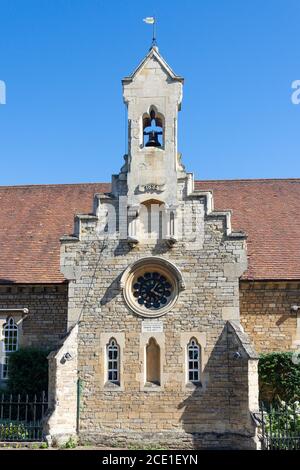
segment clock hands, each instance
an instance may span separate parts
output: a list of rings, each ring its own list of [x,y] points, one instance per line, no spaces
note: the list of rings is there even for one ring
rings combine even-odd
[[[148,272],[142,276],[138,277],[137,281],[133,286],[135,291],[133,295],[137,298],[139,304],[143,305],[147,308],[158,308],[163,305],[167,304],[167,299],[171,294],[171,285],[164,276],[156,272],[152,273]]]
[[[150,290],[150,292],[154,292],[155,291],[157,286],[159,285],[159,282],[157,282],[154,287]]]

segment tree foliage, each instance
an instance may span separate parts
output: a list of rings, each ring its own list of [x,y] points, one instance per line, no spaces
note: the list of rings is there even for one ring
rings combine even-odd
[[[9,355],[9,370],[8,389],[10,393],[17,394],[29,394],[27,395],[40,394],[44,391],[47,392],[48,384],[48,363],[47,356],[50,352],[48,350],[33,348],[22,348],[17,351]]]
[[[292,403],[300,399],[300,364],[295,364],[292,360],[293,354],[290,352],[273,352],[275,353],[263,354],[261,355],[258,366],[259,378],[259,388],[260,400],[269,403],[275,403],[283,400],[288,403]]]

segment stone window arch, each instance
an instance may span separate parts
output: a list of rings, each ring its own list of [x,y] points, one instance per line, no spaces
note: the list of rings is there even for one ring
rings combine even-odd
[[[164,116],[158,112],[156,107],[153,105],[149,107],[149,112],[144,114],[142,118],[143,140],[142,147],[156,147],[160,148],[164,147]]]
[[[196,338],[192,337],[189,342],[187,346],[187,366],[188,382],[195,383],[200,383],[201,365],[201,348]]]
[[[2,334],[3,338],[3,352],[4,354],[2,367],[1,378],[4,380],[8,379],[9,369],[9,355],[14,352],[18,350],[19,337],[18,326],[13,318],[9,317],[4,325]]]
[[[115,338],[111,338],[107,346],[107,382],[117,384],[121,383],[120,382],[120,348]]]
[[[160,385],[161,383],[160,357],[160,348],[155,338],[151,337],[148,342],[146,346],[146,382],[152,384],[156,385]]]

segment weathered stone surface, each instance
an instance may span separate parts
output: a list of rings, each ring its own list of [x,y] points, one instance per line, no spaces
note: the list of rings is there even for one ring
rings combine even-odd
[[[300,286],[299,282],[281,282],[277,281],[271,282],[259,282],[255,281],[251,282],[241,281],[240,286],[241,322],[245,330],[251,338],[255,347],[258,352],[287,351],[300,348],[300,322],[297,324],[297,318],[300,314],[291,310],[291,305],[300,305]]]
[[[65,338],[58,350],[51,352],[48,358],[49,362],[49,391],[48,395],[49,407],[47,415],[44,424],[44,433],[48,436],[48,440],[53,445],[60,446],[66,442],[70,437],[77,438],[77,407],[78,355],[78,346],[77,342],[78,334],[78,325],[75,325]]]
[[[20,308],[28,308],[28,314],[22,322],[22,333],[20,340],[22,346],[36,346],[44,348],[48,348],[55,347],[60,339],[66,332],[68,304],[67,298],[68,286],[64,284],[58,285],[0,285],[0,309],[3,309],[3,315],[9,315],[9,309]],[[7,314],[4,309],[8,309]]]
[[[236,339],[239,348],[243,348],[244,356],[241,362],[228,358],[229,352],[224,307],[235,312],[234,318],[238,323],[239,289],[239,277],[227,279],[224,273],[224,263],[236,263],[237,255],[245,250],[243,239],[230,240],[224,233],[223,216],[204,220],[204,237],[202,250],[186,250],[186,243],[180,241],[170,250],[162,240],[154,246],[143,244],[131,250],[125,240],[111,239],[97,239],[92,230],[87,231],[83,221],[81,227],[80,242],[68,244],[64,241],[62,249],[63,257],[75,259],[81,270],[81,278],[74,282],[70,281],[69,300],[71,313],[75,309],[80,315],[78,342],[79,351],[78,364],[80,377],[84,384],[79,432],[82,439],[96,439],[103,443],[114,436],[118,433],[128,440],[145,440],[143,436],[152,436],[152,442],[167,442],[175,432],[173,446],[178,445],[176,433],[186,433],[186,446],[232,446],[235,434],[241,446],[255,446],[255,431],[249,412],[257,407],[257,400],[251,398],[249,363],[256,360],[247,357],[247,348],[240,339]],[[145,366],[143,354],[145,344],[141,325],[143,320],[128,309],[119,286],[119,280],[124,270],[132,263],[145,256],[161,256],[175,264],[183,275],[185,286],[174,308],[160,319],[163,324],[163,333],[152,333],[163,351],[161,387],[145,391],[143,381]],[[203,354],[202,387],[190,390],[185,381],[186,373],[185,347],[181,344],[181,333],[194,335],[197,331]],[[122,370],[120,387],[112,390],[105,388],[105,352],[106,344],[101,337],[105,332],[106,338],[124,335],[124,346],[121,351]],[[157,431],[169,437],[156,439]],[[245,444],[250,440],[252,444]]]
[[[177,149],[177,116],[181,104],[183,79],[175,75],[159,54],[157,48],[153,48],[133,75],[123,80],[124,99],[128,107],[128,154],[119,174],[112,177],[112,194],[95,195],[92,214],[78,214],[75,219],[74,235],[61,237],[61,270],[68,282],[68,290],[63,285],[54,292],[39,289],[30,291],[28,298],[13,297],[13,287],[4,306],[12,302],[34,311],[34,299],[40,303],[36,315],[45,312],[28,330],[24,320],[27,344],[57,344],[62,332],[68,332],[61,345],[49,357],[49,414],[45,423],[45,432],[51,442],[60,445],[77,433],[81,439],[105,445],[158,444],[172,448],[258,448],[255,424],[250,415],[258,409],[257,358],[250,341],[240,324],[239,279],[247,267],[246,236],[241,232],[231,232],[231,211],[215,212],[212,192],[195,191],[193,175],[186,172]],[[141,312],[130,308],[124,292],[128,278],[122,274],[138,261],[151,258],[153,262],[158,258],[167,269],[173,266],[175,297],[159,319],[159,326],[146,329]],[[160,120],[163,143],[161,147],[147,147],[143,141],[144,121],[153,109]],[[201,348],[200,380],[197,384],[188,380],[187,346],[193,337]],[[118,383],[108,381],[107,347],[112,338],[118,344],[120,357]],[[153,339],[155,358],[151,364],[152,376],[160,379],[147,382],[146,359],[147,344]],[[157,224],[149,223],[149,211],[153,205]],[[78,377],[83,385],[78,407],[77,384]],[[68,307],[66,324],[66,300]]]
[[[253,448],[257,447],[255,426],[249,411],[257,411],[257,359],[246,336],[239,326],[239,277],[247,267],[246,258],[245,234],[231,232],[230,211],[214,213],[211,193],[198,193],[193,191],[193,176],[186,173],[177,156],[176,120],[181,98],[182,81],[166,70],[155,51],[133,77],[124,81],[124,96],[129,110],[129,155],[119,176],[113,177],[113,196],[94,198],[94,215],[76,217],[75,238],[63,238],[61,249],[61,272],[76,270],[80,275],[69,281],[68,326],[78,324],[78,370],[83,386],[79,425],[79,438],[101,443],[144,442],[159,443],[173,447],[234,447]],[[180,273],[183,290],[179,291],[177,302],[160,319],[160,328],[151,332],[142,331],[142,317],[129,309],[120,287],[120,281],[125,270],[139,260],[158,256],[166,263],[170,262]],[[141,206],[151,197],[159,201],[168,217],[170,206],[174,207],[173,227],[169,224],[165,238],[156,232],[147,238],[147,225],[142,220]],[[164,117],[164,148],[142,148],[141,119],[152,104]],[[145,350],[151,337],[160,348],[160,382],[150,387],[145,381],[146,373]],[[195,337],[201,347],[201,384],[196,385],[187,381],[187,343]],[[116,340],[120,349],[120,380],[118,384],[107,383],[107,344],[112,337]],[[124,194],[128,196],[127,202],[129,222],[124,231],[124,216],[119,203]],[[110,216],[113,212],[118,215],[114,232],[109,229]],[[66,412],[60,404],[62,417]]]

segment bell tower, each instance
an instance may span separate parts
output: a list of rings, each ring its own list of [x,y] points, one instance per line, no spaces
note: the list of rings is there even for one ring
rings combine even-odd
[[[158,48],[154,45],[147,55],[132,74],[122,80],[124,101],[128,109],[128,149],[127,172],[127,194],[129,207],[137,207],[151,197],[164,203],[166,207],[176,206],[177,198],[177,187],[178,173],[182,173],[182,168],[179,161],[177,149],[177,116],[180,109],[182,97],[183,78],[176,75],[158,52]]]

